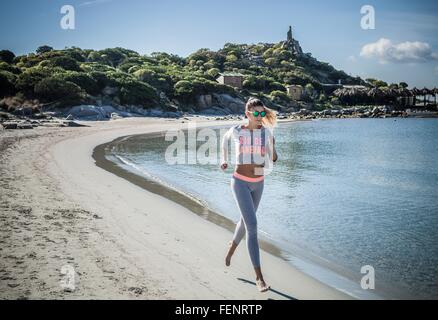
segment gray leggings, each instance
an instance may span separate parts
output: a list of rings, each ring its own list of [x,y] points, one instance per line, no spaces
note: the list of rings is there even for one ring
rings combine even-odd
[[[233,238],[233,241],[238,245],[242,239],[245,233],[246,228],[246,240],[248,252],[252,263],[254,267],[260,267],[259,247],[257,233],[257,222],[256,213],[262,194],[264,186],[264,180],[256,182],[251,182],[242,180],[232,175],[231,182],[231,188],[238,207],[239,207],[241,213],[241,217],[238,223],[237,223]]]

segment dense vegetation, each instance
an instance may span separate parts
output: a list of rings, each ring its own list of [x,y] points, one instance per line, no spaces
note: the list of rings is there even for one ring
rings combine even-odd
[[[165,109],[174,101],[183,109],[195,103],[197,97],[202,94],[213,93],[227,93],[233,96],[257,95],[279,103],[289,103],[291,98],[286,94],[285,84],[299,84],[304,86],[307,100],[327,102],[328,98],[322,90],[321,83],[337,83],[340,78],[344,84],[365,84],[362,79],[348,76],[345,72],[337,70],[327,63],[319,62],[308,54],[296,56],[282,47],[281,43],[269,44],[241,45],[228,43],[217,52],[202,48],[185,58],[171,54],[159,52],[148,55],[141,55],[134,51],[121,48],[115,48],[96,51],[74,47],[58,50],[45,46],[38,47],[35,53],[19,56],[7,50],[0,51],[0,98],[12,96],[17,98],[65,106],[87,103],[97,104],[103,103],[140,106],[147,108],[160,106]],[[215,80],[219,72],[238,72],[244,75],[243,90],[237,90],[232,87],[220,84]]]

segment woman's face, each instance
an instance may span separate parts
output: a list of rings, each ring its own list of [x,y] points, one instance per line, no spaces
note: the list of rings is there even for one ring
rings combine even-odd
[[[250,122],[254,122],[257,125],[261,125],[262,123],[262,119],[263,119],[260,114],[260,112],[265,111],[266,111],[263,106],[256,106],[249,109],[245,113]],[[258,111],[259,113],[257,117],[255,117],[253,113],[254,111]]]

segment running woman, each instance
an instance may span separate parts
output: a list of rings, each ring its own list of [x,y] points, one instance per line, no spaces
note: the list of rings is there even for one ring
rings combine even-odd
[[[264,184],[264,167],[267,162],[272,170],[272,163],[278,159],[275,147],[275,139],[272,131],[277,122],[276,112],[266,107],[260,99],[250,97],[245,106],[245,113],[249,123],[232,126],[225,134],[222,141],[222,150],[221,169],[226,170],[228,166],[228,143],[230,139],[234,140],[236,153],[236,164],[230,184],[233,195],[241,214],[241,218],[236,226],[232,241],[229,242],[229,248],[225,260],[226,267],[230,265],[231,258],[238,245],[246,232],[246,243],[250,259],[255,271],[257,288],[261,292],[267,292],[270,287],[265,283],[260,266],[259,247],[257,233],[257,223],[256,212],[262,195]]]

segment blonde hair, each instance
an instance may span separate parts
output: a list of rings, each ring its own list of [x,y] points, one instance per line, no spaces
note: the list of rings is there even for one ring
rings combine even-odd
[[[266,116],[262,118],[262,122],[265,126],[273,128],[277,125],[277,113],[276,111],[265,106],[263,102],[260,99],[256,98],[249,98],[245,106],[245,112],[257,106],[260,106],[264,108],[266,112]]]

